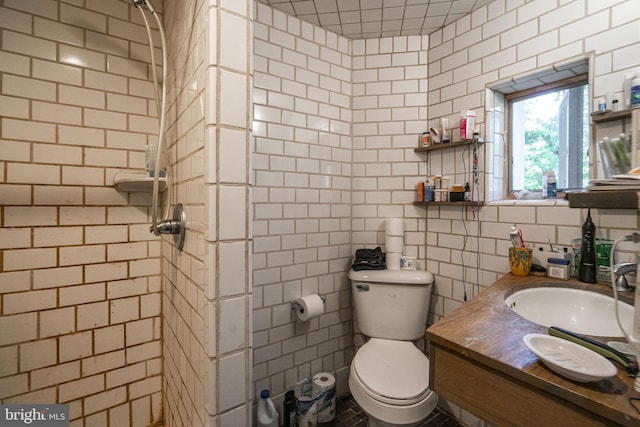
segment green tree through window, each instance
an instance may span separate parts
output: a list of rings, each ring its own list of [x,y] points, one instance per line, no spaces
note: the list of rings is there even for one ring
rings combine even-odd
[[[558,188],[583,188],[588,182],[589,176],[588,153],[589,143],[588,122],[588,84],[577,85],[565,87],[529,92],[519,97],[515,94],[509,96],[511,140],[511,159],[510,182],[511,190],[539,191],[542,186],[542,171],[555,171]]]

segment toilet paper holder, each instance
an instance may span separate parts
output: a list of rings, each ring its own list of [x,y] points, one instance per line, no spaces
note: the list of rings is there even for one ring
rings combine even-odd
[[[292,302],[291,300],[291,309],[294,310],[300,311],[302,314],[304,311],[304,307],[297,302],[297,300],[293,300]],[[322,301],[324,305],[326,299],[324,296],[320,295],[319,296]]]

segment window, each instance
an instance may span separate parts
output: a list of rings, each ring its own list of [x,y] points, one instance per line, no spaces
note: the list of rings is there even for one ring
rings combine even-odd
[[[510,150],[509,191],[527,190],[531,192],[541,191],[542,185],[542,176],[544,171],[554,171],[558,189],[582,188],[587,185],[589,178],[589,94],[586,74],[568,79],[522,91],[510,93],[504,97],[508,108],[508,137]]]

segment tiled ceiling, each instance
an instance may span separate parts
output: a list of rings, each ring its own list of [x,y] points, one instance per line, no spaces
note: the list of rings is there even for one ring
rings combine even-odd
[[[478,8],[491,2],[493,0],[257,0],[260,2],[336,33],[355,39],[387,37],[391,36],[429,34],[458,19]]]

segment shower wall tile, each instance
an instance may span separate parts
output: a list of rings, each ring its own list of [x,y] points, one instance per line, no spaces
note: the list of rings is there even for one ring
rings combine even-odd
[[[221,32],[221,36],[226,42],[220,46],[220,66],[226,67],[237,70],[246,70],[247,62],[248,57],[247,52],[247,38],[249,35],[247,28],[247,21],[244,17],[223,11],[220,16]],[[242,2],[239,3],[242,7]]]
[[[170,98],[175,98],[176,114],[172,115],[170,143],[179,169],[177,198],[185,204],[188,224],[186,250],[167,258],[164,264],[169,270],[163,302],[164,383],[164,426],[203,425],[220,425],[222,419],[251,419],[250,368],[248,362],[251,352],[249,336],[250,279],[247,275],[247,251],[251,241],[251,234],[247,219],[250,194],[248,183],[250,113],[251,51],[250,36],[252,1],[246,0],[226,3],[169,0],[164,3],[168,14],[178,19],[167,23],[166,33],[169,45]],[[220,361],[231,355],[242,361],[231,373],[228,366],[222,367]],[[233,376],[233,381],[218,381],[225,372]]]
[[[240,74],[222,70],[220,74],[220,88],[219,101],[221,109],[219,112],[219,117],[220,124],[236,127],[247,128],[247,118],[248,110],[246,104],[246,100],[248,92],[248,78]]]
[[[219,231],[219,239],[226,240],[242,239],[246,237],[246,196],[246,191],[244,187],[221,186],[219,195],[220,199],[219,211],[220,221],[225,225]]]
[[[236,295],[243,295],[246,291],[246,276],[247,254],[247,248],[245,242],[231,242],[229,243],[221,243],[218,248],[220,266],[218,272],[220,276],[220,284],[219,295],[223,297],[228,297]]]
[[[247,178],[247,148],[247,143],[246,132],[240,131],[233,129],[222,128],[220,131],[220,138],[222,143],[219,148],[220,164],[220,180],[225,183],[245,183]]]
[[[22,54],[27,56],[51,60],[55,61],[56,52],[55,51],[56,45],[54,42],[9,31],[3,31],[4,38],[2,45],[3,49],[7,51]]]
[[[160,300],[159,275],[159,240],[138,227],[148,228],[150,197],[116,192],[111,183],[117,170],[143,170],[145,142],[155,140],[157,125],[152,86],[148,80],[149,58],[130,46],[146,45],[146,32],[138,15],[131,2],[114,0],[106,7],[103,2],[76,2],[49,0],[35,3],[6,0],[1,7],[0,68],[2,109],[0,172],[3,177],[0,185],[2,226],[0,312],[1,340],[2,364],[10,366],[2,374],[2,402],[21,403],[41,401],[70,403],[73,424],[107,420],[107,412],[118,411],[123,419],[131,419],[131,405],[122,405],[130,395],[157,401],[161,388],[158,364]],[[120,383],[104,381],[113,369],[141,369],[143,373],[124,377]],[[161,416],[156,405],[140,406],[136,416],[148,420]],[[141,344],[157,343],[154,351],[137,350]],[[19,348],[21,365],[10,368]],[[157,378],[140,388],[136,383],[147,378]],[[3,110],[5,104],[13,105],[10,111]],[[125,349],[131,356],[125,361]],[[30,382],[21,381],[28,374]]]

